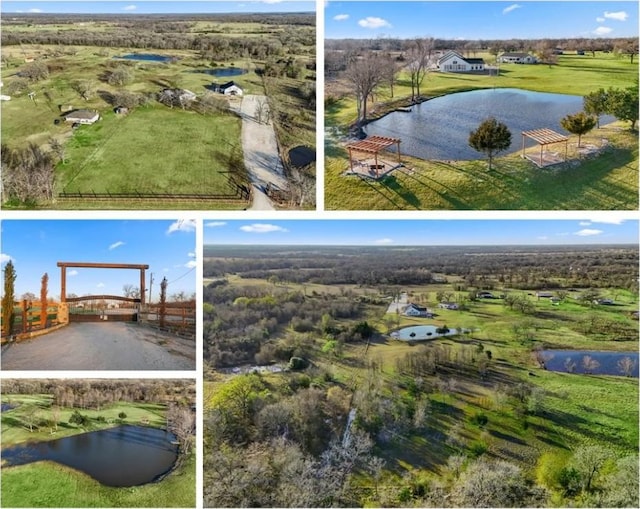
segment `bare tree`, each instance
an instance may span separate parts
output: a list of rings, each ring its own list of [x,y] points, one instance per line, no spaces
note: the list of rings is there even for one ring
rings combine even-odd
[[[195,440],[195,424],[196,420],[195,411],[186,406],[173,404],[169,406],[167,413],[167,427],[177,438],[180,444],[180,453],[184,456],[190,452]]]
[[[420,87],[424,80],[427,74],[434,46],[434,38],[423,38],[421,39],[415,39],[409,52],[409,62],[407,69],[409,70],[412,93],[412,101],[420,97]]]
[[[384,79],[384,59],[379,55],[369,52],[363,56],[354,58],[348,65],[345,74],[345,78],[353,85],[356,96],[357,110],[357,123],[361,125],[366,122],[367,116],[367,103],[374,91]]]
[[[94,96],[96,91],[96,87],[95,83],[91,80],[79,80],[72,83],[71,87],[74,91],[78,93],[83,100],[87,101]]]

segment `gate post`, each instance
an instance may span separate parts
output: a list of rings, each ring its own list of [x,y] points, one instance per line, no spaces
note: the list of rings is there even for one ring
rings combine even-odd
[[[67,325],[69,322],[69,307],[68,303],[64,302],[60,302],[59,306],[58,304],[57,317],[58,323],[61,324]]]

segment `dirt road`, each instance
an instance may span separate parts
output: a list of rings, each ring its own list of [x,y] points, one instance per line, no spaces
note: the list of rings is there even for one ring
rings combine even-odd
[[[195,342],[150,329],[134,323],[109,322],[107,323],[75,323],[56,331],[29,341],[2,346],[1,367],[5,370],[195,370]]]
[[[262,100],[266,105],[267,97],[258,95],[245,95],[242,100],[239,111],[242,121],[241,135],[245,166],[249,174],[253,187],[253,200],[249,210],[274,210],[273,205],[265,193],[266,186],[270,186],[282,190],[287,189],[288,185],[279,155],[275,133],[272,123],[259,123],[256,118],[256,108]]]

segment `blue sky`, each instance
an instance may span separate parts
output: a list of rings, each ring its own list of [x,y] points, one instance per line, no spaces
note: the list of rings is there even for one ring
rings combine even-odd
[[[422,36],[451,39],[568,38],[605,36],[610,37],[627,37],[638,36],[638,2],[602,1],[571,1],[557,2],[546,1],[524,2],[447,1],[433,2],[395,1],[338,2],[330,1],[325,9],[325,38],[373,38],[382,37],[407,38]]]
[[[266,244],[295,245],[369,245],[373,246],[416,245],[541,245],[590,244],[638,244],[638,221],[625,221],[606,217],[586,220],[301,220],[279,221],[244,221],[204,220],[204,244],[240,244],[259,245]]]
[[[216,13],[269,12],[306,12],[315,11],[315,1],[262,0],[232,1],[138,1],[87,1],[2,1],[2,12],[26,12],[61,13],[128,13],[132,14],[167,13]]]
[[[1,260],[3,269],[9,259],[13,260],[17,275],[15,293],[19,297],[27,291],[39,296],[42,275],[46,272],[49,277],[49,295],[58,300],[60,292],[60,269],[56,265],[58,261],[148,264],[147,287],[149,286],[149,273],[154,273],[153,300],[159,298],[159,284],[163,277],[168,278],[168,295],[183,291],[190,295],[195,292],[195,222],[190,220],[180,221],[151,220],[147,221],[93,220],[22,220],[2,220],[2,249]],[[125,284],[139,285],[139,271],[120,269],[77,269],[67,268],[67,292],[79,295],[90,294],[123,295],[122,288]]]

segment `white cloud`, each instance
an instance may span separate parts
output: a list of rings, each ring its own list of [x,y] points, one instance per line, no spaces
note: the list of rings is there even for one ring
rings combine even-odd
[[[394,241],[392,239],[388,238],[383,238],[375,240],[375,244],[383,245],[392,244]]]
[[[122,241],[117,241],[109,246],[108,250],[113,250],[126,244]]]
[[[503,14],[507,14],[513,11],[522,7],[520,4],[513,4],[503,9]]]
[[[166,273],[167,273],[171,270],[168,268],[163,268],[163,272]]]
[[[98,283],[97,286],[97,288],[104,288],[105,286],[105,284],[101,282],[102,283]]]
[[[582,221],[578,223],[580,224],[578,225],[583,226],[590,226],[592,224],[591,221]]]
[[[41,13],[43,12],[42,9],[36,8],[32,8],[27,11],[27,12],[32,13]]]
[[[122,8],[122,10],[127,11],[133,11],[137,9],[137,6],[132,4],[133,5],[128,5]]]
[[[597,22],[601,23],[605,21],[605,18],[603,17],[597,17],[596,20]]]
[[[65,275],[70,276],[75,276],[79,274],[79,273],[76,269],[70,271]]]
[[[391,27],[390,23],[384,19],[377,17],[366,17],[366,18],[359,20],[358,23],[361,27],[367,28],[374,29],[385,27]]]
[[[256,224],[241,226],[239,230],[250,233],[259,233],[282,232],[287,232],[288,230],[282,227],[276,225],[268,224],[260,224],[256,223]]]
[[[280,3],[284,0],[262,0],[263,3],[270,4],[275,4]]]
[[[574,235],[581,236],[594,236],[602,234],[603,232],[602,230],[594,229],[588,229],[586,228],[574,233],[576,234]]]
[[[591,33],[601,36],[607,35],[613,31],[614,30],[608,27],[602,26],[597,28]]]
[[[547,236],[539,236],[535,238],[538,240],[547,240],[550,238]]]
[[[195,260],[191,260],[184,264],[185,269],[186,268],[187,268],[191,269],[196,267],[197,266],[197,262]]]
[[[9,262],[10,261],[14,261],[14,259],[9,255],[4,253],[0,253],[0,264],[2,264],[2,265]]]
[[[604,217],[599,217],[593,218],[588,221],[591,223],[598,223],[605,224],[620,225],[624,223],[625,221],[626,220],[618,217],[612,217],[602,216]]]
[[[628,17],[629,16],[627,12],[623,11],[611,12],[605,11],[604,16],[604,18],[616,20],[621,21],[626,21]]]
[[[205,227],[219,227],[224,226],[228,223],[221,221],[216,221],[212,222],[209,222],[204,224]]]
[[[347,14],[339,14],[335,16],[332,18],[336,21],[341,21],[349,19],[350,16]]]
[[[177,231],[190,232],[195,231],[196,227],[196,220],[178,220],[171,224],[166,232],[168,235]]]
[[[195,256],[197,255],[193,252],[189,252],[188,255],[188,257],[193,258],[197,257]]]

